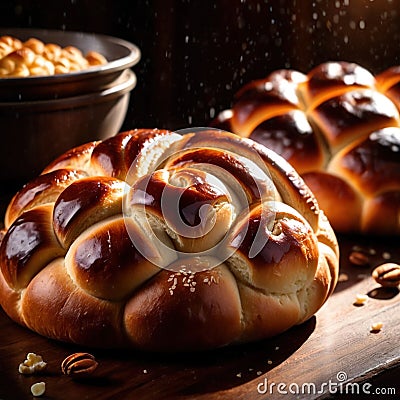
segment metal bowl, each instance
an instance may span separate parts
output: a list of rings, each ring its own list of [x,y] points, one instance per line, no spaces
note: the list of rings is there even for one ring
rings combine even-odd
[[[108,60],[107,64],[92,67],[83,71],[47,76],[34,76],[19,78],[0,78],[0,102],[9,101],[20,101],[54,99],[69,97],[104,90],[114,85],[114,81],[119,78],[123,71],[135,65],[140,59],[140,51],[134,44],[119,38],[98,34],[68,31],[16,28],[0,28],[0,36],[9,35],[17,38],[23,41],[33,37],[38,39],[45,43],[54,43],[64,47],[71,45],[81,50],[84,54],[91,50],[99,52]]]
[[[122,126],[127,110],[131,91],[136,83],[136,75],[128,68],[121,75],[110,88],[74,96],[57,99],[33,101],[0,102],[0,120],[2,145],[0,149],[0,181],[11,186],[24,183],[40,173],[44,167],[56,157],[72,147],[97,139],[102,139],[116,134]]]

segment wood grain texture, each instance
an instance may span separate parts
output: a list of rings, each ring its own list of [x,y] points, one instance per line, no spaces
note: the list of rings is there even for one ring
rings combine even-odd
[[[348,382],[357,383],[360,392],[364,383],[371,385],[366,387],[371,393],[382,388],[400,393],[400,383],[395,378],[400,371],[400,295],[398,289],[383,290],[371,277],[373,267],[384,261],[400,262],[400,247],[398,238],[340,237],[341,261],[341,275],[347,274],[348,279],[339,283],[333,295],[318,313],[308,321],[271,340],[240,346],[199,353],[165,355],[149,354],[132,351],[102,351],[64,344],[49,340],[16,325],[0,310],[0,400],[31,399],[30,387],[34,382],[43,381],[47,383],[44,399],[156,399],[202,399],[219,400],[242,399],[304,399],[329,398],[333,396],[327,385],[331,382],[338,384],[339,373],[344,373],[347,378],[336,390],[345,390]],[[77,381],[61,374],[60,363],[66,356],[75,351],[88,351],[95,355],[100,367],[90,379]],[[18,366],[29,352],[40,354],[49,365],[43,375],[25,376],[18,374]],[[370,253],[370,266],[357,267],[348,263],[348,255],[355,246],[361,247]],[[368,293],[368,301],[362,306],[354,306],[355,295]],[[370,332],[371,323],[383,321],[383,329],[377,333]],[[289,393],[298,389],[300,394]],[[387,394],[384,398],[396,398]],[[279,393],[286,390],[287,394]]]

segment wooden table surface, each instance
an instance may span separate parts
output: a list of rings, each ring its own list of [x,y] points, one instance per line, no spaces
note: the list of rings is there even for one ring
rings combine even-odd
[[[102,351],[68,345],[46,339],[15,324],[0,309],[0,400],[31,399],[30,387],[34,382],[43,381],[47,384],[44,399],[208,399],[212,400],[235,399],[298,399],[332,398],[334,393],[378,392],[385,394],[378,398],[397,398],[400,394],[400,327],[400,295],[398,290],[383,290],[371,277],[372,268],[383,261],[400,262],[400,251],[399,240],[395,238],[340,237],[341,261],[341,279],[333,295],[318,313],[308,321],[271,340],[197,354],[165,355],[146,354],[133,351]],[[90,351],[98,359],[99,367],[91,378],[84,381],[77,381],[61,374],[60,363],[66,356],[75,351]],[[18,366],[29,352],[40,354],[49,365],[43,375],[26,376],[18,373]],[[371,264],[366,267],[357,267],[349,263],[348,256],[354,247],[361,247],[370,253]],[[368,294],[368,301],[362,306],[354,306],[354,300],[357,293]],[[383,322],[383,329],[377,333],[370,332],[371,324],[379,321]]]

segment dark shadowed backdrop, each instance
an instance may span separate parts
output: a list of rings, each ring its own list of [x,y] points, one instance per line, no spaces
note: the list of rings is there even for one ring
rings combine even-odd
[[[216,1],[184,0],[35,0],[2,0],[0,4],[0,27],[29,27],[74,30],[101,33],[123,38],[137,44],[142,52],[142,59],[134,69],[138,76],[138,85],[132,94],[129,111],[122,129],[137,127],[154,127],[176,129],[192,126],[205,126],[221,110],[230,106],[234,94],[244,83],[264,76],[277,68],[293,68],[306,72],[319,63],[330,60],[343,60],[357,62],[375,73],[400,62],[400,0],[394,0],[300,0],[220,0]]]

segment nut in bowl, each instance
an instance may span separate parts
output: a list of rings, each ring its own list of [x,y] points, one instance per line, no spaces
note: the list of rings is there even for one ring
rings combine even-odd
[[[116,134],[122,125],[129,105],[130,93],[136,85],[136,76],[130,68],[139,61],[140,51],[134,45],[121,39],[95,34],[76,32],[29,29],[0,29],[0,36],[12,37],[34,46],[51,44],[61,50],[66,48],[70,59],[83,56],[79,54],[98,54],[107,61],[80,70],[50,75],[41,75],[18,77],[0,77],[0,123],[3,128],[3,140],[5,144],[0,152],[0,181],[20,184],[36,175],[53,159],[67,150],[91,140],[100,140]]]
[[[43,76],[67,73],[79,71],[87,69],[97,65],[103,65],[107,63],[106,58],[98,52],[90,51],[85,55],[77,48],[73,46],[62,47],[53,43],[44,43],[40,40],[36,38],[30,38],[24,42],[11,36],[0,36],[0,78],[6,78],[11,77],[20,78],[30,76]]]
[[[31,101],[55,99],[80,95],[107,89],[113,86],[115,82],[125,70],[134,66],[140,60],[140,50],[133,44],[122,39],[99,34],[68,31],[31,29],[0,28],[0,37],[7,37],[6,42],[13,39],[21,42],[21,46],[27,42],[30,47],[25,48],[33,59],[37,58],[37,52],[42,57],[42,66],[46,61],[54,67],[66,67],[65,73],[51,74],[40,74],[36,75],[27,73],[21,77],[0,75],[0,102],[15,101]],[[34,50],[42,45],[49,48],[44,56],[45,50]],[[93,60],[94,53],[101,57],[101,62]],[[11,44],[4,44],[4,47],[20,46]],[[3,50],[3,56],[11,50]],[[83,63],[94,64],[89,67]],[[60,64],[54,62],[57,57]],[[25,64],[22,56],[20,62]],[[63,57],[62,50],[66,53]],[[60,52],[58,56],[54,54]],[[85,59],[89,57],[89,61]]]

